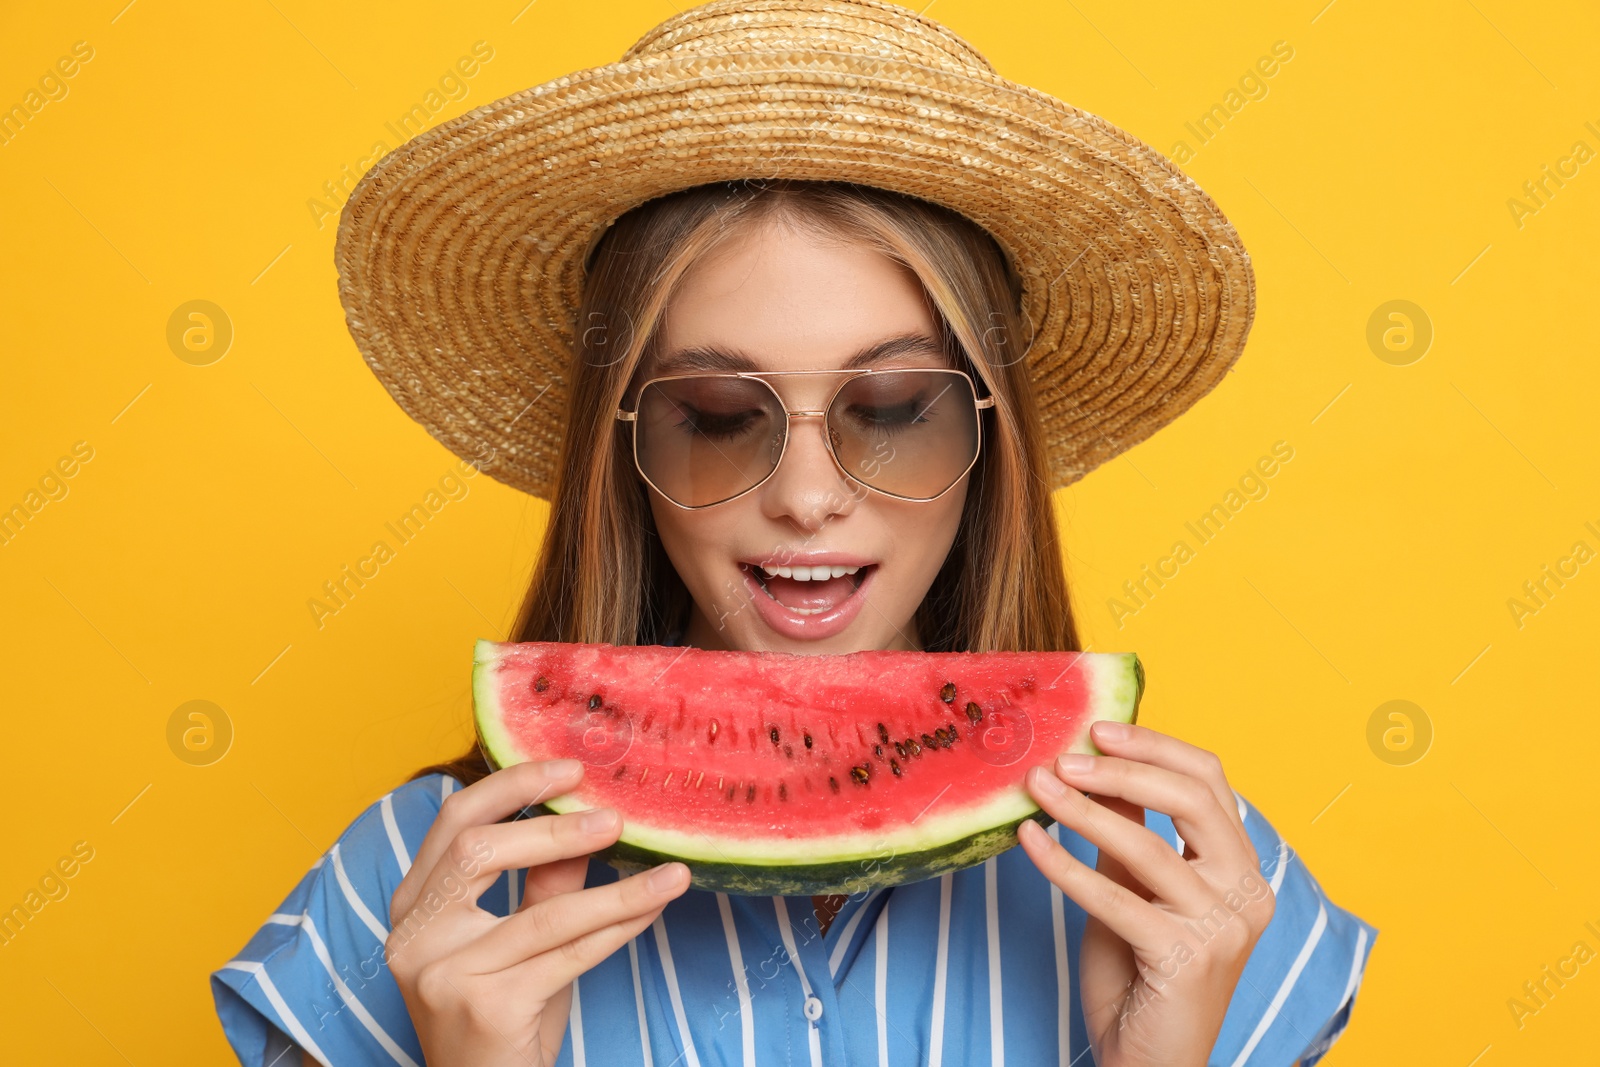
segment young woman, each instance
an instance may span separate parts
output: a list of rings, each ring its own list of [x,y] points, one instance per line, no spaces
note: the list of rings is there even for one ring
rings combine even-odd
[[[492,1064],[1069,1064],[1166,1065],[1315,1063],[1345,1028],[1375,930],[1331,903],[1267,822],[1229,786],[1217,756],[1149,728],[1099,725],[1094,738],[1103,753],[1028,768],[1024,783],[1056,826],[1023,825],[1019,848],[956,874],[844,898],[740,897],[691,889],[682,863],[623,878],[592,857],[623,831],[615,811],[512,819],[527,807],[581,782],[581,764],[531,763],[491,773],[476,751],[424,771],[367,809],[235,958],[212,975],[220,1018],[242,1062]],[[1171,397],[1139,406],[1136,391],[1066,390],[1060,341],[1042,359],[1034,311],[1047,253],[1029,261],[963,212],[905,190],[914,178],[884,172],[877,184],[824,177],[697,181],[696,167],[679,166],[670,188],[590,217],[591,235],[565,254],[583,270],[565,319],[576,327],[546,392],[561,384],[564,407],[534,403],[495,423],[530,396],[489,357],[496,318],[457,329],[480,346],[470,374],[419,340],[406,371],[373,333],[353,248],[384,246],[434,276],[443,261],[470,278],[465,292],[507,291],[476,258],[417,220],[412,240],[359,234],[379,182],[363,182],[341,228],[342,281],[356,339],[402,404],[466,458],[551,500],[546,540],[514,637],[784,651],[1078,649],[1049,495],[1075,463],[1126,447],[1176,415]],[[959,50],[948,32],[889,4],[770,2],[775,42],[806,32],[820,45],[804,63],[898,35],[902,51]],[[747,8],[715,3],[677,17],[636,46],[687,38],[714,55],[718,31],[750,46]],[[1213,334],[1179,352],[1210,379],[1238,352]],[[395,306],[442,317],[466,305],[391,285]],[[481,416],[476,431],[460,435],[433,401],[443,394]],[[479,190],[464,228],[482,240],[491,197]],[[1053,325],[1058,337],[1095,321],[1082,309]],[[1210,385],[1176,384],[1182,410]],[[745,135],[704,115],[725,146]],[[854,118],[842,117],[830,143],[848,146]],[[1080,415],[1077,436],[1058,432],[1062,410]],[[559,303],[559,270],[535,287]],[[469,168],[450,171],[454,187],[472,184]],[[414,188],[390,205],[429,202]]]

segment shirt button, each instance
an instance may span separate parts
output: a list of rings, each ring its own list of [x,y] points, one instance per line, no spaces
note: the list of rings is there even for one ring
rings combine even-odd
[[[804,1006],[804,1014],[807,1019],[814,1022],[820,1018],[823,1012],[823,1006],[821,1001],[814,996],[808,996],[805,1001]]]

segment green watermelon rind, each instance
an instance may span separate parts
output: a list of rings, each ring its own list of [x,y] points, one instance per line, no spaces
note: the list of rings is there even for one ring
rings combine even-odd
[[[682,856],[656,851],[621,839],[600,857],[626,876],[674,860],[689,863],[693,887],[741,895],[848,895],[880,887],[921,881],[978,864],[1018,844],[1017,827],[1030,819],[1047,828],[1055,820],[1037,808],[1030,815],[983,829],[939,847],[896,855],[864,856],[830,862],[813,862],[767,865],[753,863],[685,861]]]
[[[906,828],[883,835],[851,834],[832,839],[834,857],[818,855],[828,846],[815,838],[799,843],[805,858],[788,859],[780,854],[797,846],[793,841],[739,841],[741,851],[764,847],[773,854],[729,856],[710,836],[647,826],[635,820],[626,822],[621,839],[595,855],[625,875],[675,860],[690,866],[692,886],[700,889],[746,895],[813,895],[852,894],[883,886],[911,883],[974,866],[1017,845],[1019,824],[1030,819],[1047,828],[1055,820],[1037,806],[1020,782],[1014,793],[998,795],[981,809],[930,821],[916,831]],[[504,729],[493,669],[504,653],[493,641],[476,643],[473,685],[476,727],[481,750],[490,766],[498,769],[527,760],[511,734]],[[1135,722],[1144,687],[1144,670],[1135,653],[1094,656],[1088,721]],[[569,793],[528,807],[524,814],[563,814],[587,809],[583,802]],[[1098,754],[1086,728],[1069,751]]]
[[[480,749],[490,767],[498,769],[525,761],[512,735],[505,729],[503,712],[494,682],[492,669],[502,657],[495,642],[480,639],[475,645],[473,676],[473,698],[475,723]]]

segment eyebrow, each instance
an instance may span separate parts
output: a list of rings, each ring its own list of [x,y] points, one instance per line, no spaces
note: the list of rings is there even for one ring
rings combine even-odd
[[[658,360],[653,374],[665,375],[691,371],[717,371],[726,372],[759,371],[759,366],[748,356],[737,349],[712,344],[687,347],[676,351]],[[921,355],[948,358],[949,354],[944,345],[924,332],[909,332],[881,340],[858,351],[843,363],[841,369],[857,369],[904,355]]]

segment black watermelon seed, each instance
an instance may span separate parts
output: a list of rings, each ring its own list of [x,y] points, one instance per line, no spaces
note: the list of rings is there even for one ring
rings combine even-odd
[[[747,795],[747,802],[753,802],[756,794],[756,785],[753,783],[748,786],[746,797]]]
[[[736,789],[736,785],[728,788],[727,798],[731,801],[734,797]]]
[[[927,748],[936,748],[940,747],[939,743],[931,734],[923,733],[921,739],[923,746]]]
[[[894,744],[898,757],[902,759],[906,758],[907,754],[907,750],[905,746],[902,742],[896,741]]]
[[[874,745],[873,750],[876,756],[881,759],[884,755],[884,751],[882,745]]]
[[[968,702],[965,709],[969,721],[976,723],[982,718],[982,710],[976,702]]]
[[[852,767],[851,772],[853,780],[860,784],[865,784],[869,781],[870,775],[869,765],[861,765]]]
[[[913,756],[920,756],[923,747],[913,738],[907,738],[905,744],[907,748]]]
[[[780,782],[778,789],[779,800],[786,800],[787,796],[786,783]]]
[[[786,743],[782,746],[785,756],[789,758],[793,758],[792,746]]]
[[[831,791],[836,794],[839,792],[839,785],[835,777],[829,776],[828,780]]]
[[[599,707],[602,701],[599,694],[593,694],[589,699],[588,706],[591,710]]]
[[[878,722],[877,727],[878,735],[881,742],[888,743],[889,739],[888,732],[884,724]]]
[[[541,675],[534,681],[534,690],[537,692],[543,692],[547,690],[549,685],[549,680]]]
[[[805,747],[810,750],[813,746],[813,738],[809,733],[805,733],[803,738]]]
[[[779,730],[774,726],[769,729],[769,735],[771,742],[775,745],[779,744]]]
[[[956,688],[952,682],[945,683],[940,692],[940,699],[947,704],[952,702],[955,696]]]
[[[902,773],[901,767],[896,759],[890,758],[889,762],[892,772],[896,777],[900,777]]]

